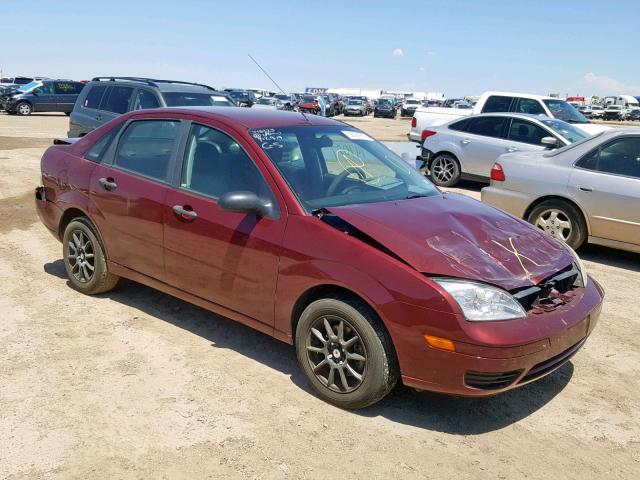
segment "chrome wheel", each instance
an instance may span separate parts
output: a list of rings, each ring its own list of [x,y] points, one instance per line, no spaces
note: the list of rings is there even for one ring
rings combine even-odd
[[[73,275],[80,283],[87,283],[92,279],[95,269],[95,254],[92,242],[84,232],[80,230],[74,230],[71,235],[68,245],[69,249],[68,260]]]
[[[570,219],[562,210],[556,209],[548,209],[541,212],[535,222],[535,226],[539,228],[557,239],[567,242],[572,232],[572,223]]]
[[[29,115],[31,112],[31,108],[29,104],[25,103],[20,103],[17,108],[18,113],[21,115]]]
[[[347,321],[337,316],[327,315],[319,318],[314,322],[306,338],[306,356],[313,373],[322,384],[334,392],[347,393],[354,391],[362,384],[367,370],[367,356],[364,344],[356,329]]]
[[[454,160],[448,157],[437,157],[433,162],[431,166],[431,170],[433,178],[437,181],[441,183],[448,183],[454,178],[456,167]]]

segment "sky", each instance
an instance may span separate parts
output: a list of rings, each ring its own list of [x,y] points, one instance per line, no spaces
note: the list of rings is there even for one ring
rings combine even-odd
[[[319,2],[298,1],[112,0],[93,2],[34,0],[18,2],[1,1],[10,5],[0,29],[0,68],[5,76],[36,75],[79,80],[102,75],[140,76],[202,82],[218,88],[275,88],[247,55],[251,54],[286,91],[301,91],[308,87],[346,87],[445,93],[447,97],[478,95],[487,90],[503,90],[541,94],[596,95],[629,94],[640,95],[640,28],[640,0],[561,0],[503,1],[483,0],[325,1]],[[17,11],[25,21],[9,21]]]

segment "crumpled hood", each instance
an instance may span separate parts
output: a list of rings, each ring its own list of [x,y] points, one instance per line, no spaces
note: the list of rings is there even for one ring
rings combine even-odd
[[[497,285],[507,290],[534,285],[572,263],[573,257],[564,246],[534,227],[505,213],[463,195],[449,193],[444,195],[391,202],[364,204],[327,208],[329,212],[339,217],[381,244],[418,271],[428,274],[442,275],[476,280]]]

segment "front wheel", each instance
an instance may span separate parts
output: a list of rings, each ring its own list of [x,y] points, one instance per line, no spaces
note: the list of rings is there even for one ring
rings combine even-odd
[[[388,394],[397,382],[398,376],[398,369],[391,341],[374,312],[362,301],[346,297],[317,299],[303,311],[296,329],[296,350],[298,361],[310,385],[322,399],[341,408],[358,409],[374,404]]]
[[[69,280],[74,288],[86,294],[92,295],[106,292],[114,288],[120,278],[110,273],[107,268],[106,257],[103,249],[91,224],[84,216],[70,222],[65,229],[63,237],[63,261]]]
[[[461,175],[461,171],[460,166],[456,158],[449,154],[442,154],[437,156],[436,156],[430,165],[430,177],[434,184],[444,187],[453,187],[459,182]]]
[[[578,248],[585,242],[587,235],[587,230],[586,223],[582,214],[573,204],[559,199],[553,199],[542,202],[532,210],[527,219],[531,224],[544,231],[553,237],[564,242],[574,249]]]
[[[26,116],[31,114],[32,112],[32,108],[30,104],[26,102],[20,102],[16,107],[16,113],[20,115]]]

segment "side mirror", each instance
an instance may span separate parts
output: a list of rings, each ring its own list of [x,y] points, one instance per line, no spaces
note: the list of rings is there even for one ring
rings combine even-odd
[[[252,213],[259,217],[273,216],[273,205],[259,198],[255,193],[248,191],[233,191],[224,194],[218,199],[218,204],[221,209],[228,211],[247,214]]]
[[[554,137],[548,136],[550,137],[543,137],[541,140],[541,144],[548,148],[556,148],[558,147],[560,142]]]

